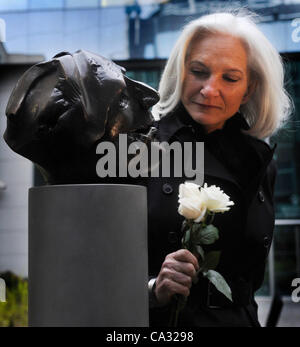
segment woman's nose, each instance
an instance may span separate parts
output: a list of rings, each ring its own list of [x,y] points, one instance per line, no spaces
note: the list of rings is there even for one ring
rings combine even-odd
[[[205,81],[204,82],[201,89],[200,88],[200,93],[206,98],[211,97],[215,97],[220,95],[220,89],[218,81],[214,78],[210,78]]]

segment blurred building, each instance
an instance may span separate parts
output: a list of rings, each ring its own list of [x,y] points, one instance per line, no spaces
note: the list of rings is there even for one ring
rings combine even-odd
[[[51,57],[61,51],[73,52],[79,49],[83,49],[98,53],[116,61],[127,68],[129,76],[147,83],[156,88],[166,59],[183,25],[190,20],[213,11],[244,6],[256,12],[259,16],[259,27],[284,57],[287,71],[287,86],[294,100],[295,106],[295,117],[287,124],[286,128],[269,141],[277,143],[276,156],[278,171],[275,194],[276,204],[276,226],[274,242],[270,253],[265,282],[258,294],[272,297],[277,290],[289,300],[292,289],[291,284],[292,279],[300,276],[300,74],[300,0],[283,0],[213,1],[191,0],[0,0],[0,18],[6,23],[6,42],[0,43],[0,155],[0,271],[11,270],[26,277],[28,271],[27,256],[28,237],[27,232],[27,191],[30,186],[42,184],[41,178],[30,162],[14,153],[7,147],[2,138],[5,127],[5,109],[8,98],[17,79],[31,64]]]
[[[27,194],[28,188],[33,185],[33,168],[31,163],[25,159],[15,154],[5,143],[2,136],[6,126],[6,120],[4,116],[7,101],[11,91],[20,75],[26,71],[32,64],[42,61],[44,57],[40,55],[16,54],[10,54],[6,52],[4,45],[0,41],[0,108],[1,112],[0,123],[1,134],[0,141],[0,273],[7,270],[11,270],[21,275],[26,276],[28,271],[28,253],[27,246],[28,242],[27,229]]]
[[[3,64],[34,64],[41,61],[45,59],[44,55],[32,54],[33,55],[27,54],[10,54],[6,51],[4,46],[2,42],[0,42],[0,63]]]

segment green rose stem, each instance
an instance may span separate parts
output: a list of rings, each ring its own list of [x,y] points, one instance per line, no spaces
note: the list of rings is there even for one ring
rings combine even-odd
[[[210,245],[219,239],[219,230],[212,223],[216,213],[222,213],[229,210],[234,203],[220,188],[214,185],[208,186],[206,182],[203,187],[191,182],[186,182],[179,186],[179,201],[178,213],[184,217],[194,215],[195,209],[201,208],[200,212],[204,211],[204,216],[197,217],[202,220],[196,222],[192,219],[184,219],[182,226],[182,231],[183,235],[182,242],[182,247],[188,250],[197,257],[199,266],[197,273],[193,282],[197,283],[199,273],[202,273],[203,277],[213,284],[217,290],[223,294],[232,302],[232,295],[231,290],[222,275],[215,270],[219,262],[221,251],[215,250],[206,250],[202,246]],[[172,309],[169,326],[177,326],[179,313],[184,307],[188,299],[181,295],[173,295]],[[203,211],[204,207],[207,210]]]
[[[193,253],[197,258],[199,264],[199,257],[200,259],[199,269],[196,274],[196,279],[192,282],[197,283],[197,278],[200,272],[203,272],[203,268],[200,268],[204,261],[204,252],[201,252],[199,247],[197,251],[197,236],[207,225],[211,224],[214,218],[215,213],[208,210],[202,221],[197,223],[190,219],[183,222],[182,229],[184,233],[182,240],[182,246],[186,249]],[[181,311],[185,306],[188,298],[181,295],[174,295],[173,300],[171,311],[170,321],[169,322],[169,326],[173,327],[177,327],[180,310]],[[193,225],[200,224],[199,228],[194,228]]]
[[[187,298],[182,295],[177,294],[173,296],[173,301],[171,311],[170,321],[169,322],[169,326],[173,327],[177,327],[179,315],[180,311],[185,307],[187,300]],[[193,220],[185,220],[182,225],[182,229],[184,232],[182,240],[182,244],[183,248],[190,250],[192,247],[192,241],[194,238],[194,234],[192,226],[193,226]]]
[[[177,327],[179,315],[180,311],[185,307],[187,301],[187,297],[185,297],[182,295],[176,294],[178,295],[174,295],[173,300],[171,311],[171,314],[169,324],[170,327]],[[182,228],[184,232],[182,240],[182,247],[191,251],[194,248],[192,242],[194,239],[194,235],[195,231],[193,229],[193,224],[194,224],[193,220],[185,220],[183,223]],[[196,256],[198,257],[198,253]],[[197,274],[198,276],[198,271]]]

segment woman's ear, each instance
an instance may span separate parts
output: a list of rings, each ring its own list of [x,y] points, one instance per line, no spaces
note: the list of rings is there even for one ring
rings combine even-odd
[[[247,89],[247,91],[243,97],[242,100],[241,104],[243,104],[247,103],[255,90],[257,86],[257,82],[258,81],[254,80],[252,81],[251,81]]]

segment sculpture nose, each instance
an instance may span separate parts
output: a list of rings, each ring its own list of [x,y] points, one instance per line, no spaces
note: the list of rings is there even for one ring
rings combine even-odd
[[[131,80],[126,76],[125,75],[125,79],[129,92],[137,98],[142,107],[147,110],[152,106],[156,104],[159,100],[159,96],[157,91],[141,82]]]

